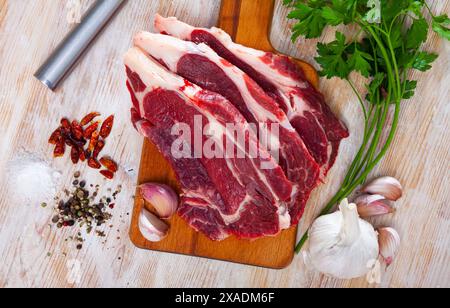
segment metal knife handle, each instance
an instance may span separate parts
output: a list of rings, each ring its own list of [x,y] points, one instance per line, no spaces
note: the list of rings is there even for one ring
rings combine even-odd
[[[89,45],[114,14],[126,0],[97,0],[83,17],[81,23],[72,31],[71,31],[34,75],[39,80],[45,85],[52,90],[56,88],[58,84],[74,65]]]

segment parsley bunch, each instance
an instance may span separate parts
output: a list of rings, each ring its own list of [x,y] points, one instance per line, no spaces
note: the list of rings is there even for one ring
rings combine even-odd
[[[350,25],[358,25],[359,32],[353,37],[346,37],[343,33],[337,32],[335,41],[328,44],[318,44],[318,56],[316,60],[321,66],[320,75],[329,79],[335,77],[345,80],[356,94],[364,115],[365,122],[363,143],[349,169],[341,188],[320,214],[328,214],[334,206],[348,196],[360,185],[364,183],[369,175],[385,156],[395,136],[398,126],[401,102],[414,96],[418,81],[408,79],[411,70],[428,71],[438,55],[421,50],[422,45],[427,39],[429,27],[441,36],[450,41],[450,18],[446,15],[435,16],[425,0],[284,0],[284,4],[293,8],[288,17],[299,21],[293,28],[293,42],[300,37],[313,38],[320,37],[327,26]],[[359,92],[350,77],[351,72],[357,72],[368,79],[364,93]],[[297,254],[309,237],[305,234],[296,248]],[[425,18],[425,14],[431,15],[431,23]],[[393,117],[389,116],[393,108]]]

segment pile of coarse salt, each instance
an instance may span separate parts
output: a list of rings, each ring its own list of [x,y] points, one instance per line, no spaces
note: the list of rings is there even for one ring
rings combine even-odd
[[[23,203],[30,205],[35,205],[40,204],[43,202],[50,202],[55,197],[57,185],[61,177],[61,173],[52,168],[47,162],[32,154],[28,153],[22,153],[11,161],[8,167],[8,179],[10,196],[14,202]]]

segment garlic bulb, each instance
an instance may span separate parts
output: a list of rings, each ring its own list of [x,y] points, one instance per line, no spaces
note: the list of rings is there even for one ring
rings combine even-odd
[[[139,229],[142,235],[148,240],[152,242],[158,242],[166,237],[169,230],[169,226],[153,214],[145,209],[144,208],[141,212],[139,219]]]
[[[387,267],[391,265],[397,253],[400,246],[400,241],[401,243],[400,237],[398,233],[395,229],[391,228],[381,228],[377,231],[379,232],[379,236],[380,254],[387,265]]]
[[[139,186],[141,194],[145,201],[151,204],[154,208],[157,214],[163,219],[168,219],[176,213],[178,206],[178,196],[171,187],[161,184],[147,183]]]
[[[377,259],[379,254],[378,238],[377,233],[371,224],[359,218],[357,208],[355,204],[349,204],[346,198],[340,205],[340,210],[330,215],[323,216],[316,220],[310,230],[309,234],[310,238],[308,251],[305,256],[306,261],[315,269],[320,272],[333,277],[341,279],[352,279],[366,275],[370,270],[370,262]]]
[[[403,190],[402,186],[398,180],[392,177],[383,177],[376,179],[365,186],[362,190],[362,192],[374,195],[382,195],[387,199],[391,201],[396,201],[401,198],[403,194]]]
[[[389,205],[388,201],[384,196],[378,195],[370,195],[366,194],[358,197],[354,202],[357,206],[359,214],[361,218],[367,218],[377,216],[394,213],[395,209]]]

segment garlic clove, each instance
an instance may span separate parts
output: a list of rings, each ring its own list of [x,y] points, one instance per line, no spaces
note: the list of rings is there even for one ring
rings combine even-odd
[[[361,218],[366,218],[383,215],[388,214],[395,212],[395,209],[388,204],[388,200],[383,196],[379,195],[373,195],[365,194],[358,197],[355,201],[357,205],[359,214]]]
[[[391,265],[399,249],[401,241],[398,233],[395,229],[391,228],[381,228],[378,231],[379,237],[380,254],[387,265],[387,267]]]
[[[142,235],[148,240],[152,242],[158,242],[164,239],[167,235],[169,230],[169,226],[153,214],[145,209],[144,208],[141,212],[139,219],[139,228]]]
[[[368,194],[377,195],[382,195],[387,199],[391,201],[396,201],[401,198],[403,194],[403,190],[402,186],[398,180],[392,177],[382,177],[373,181],[365,186],[361,191]]]
[[[163,184],[148,183],[139,186],[140,191],[142,196],[146,202],[150,203],[154,208],[157,214],[163,219],[167,219],[173,216],[176,212],[178,208],[178,204],[179,200],[178,196],[171,187]]]

